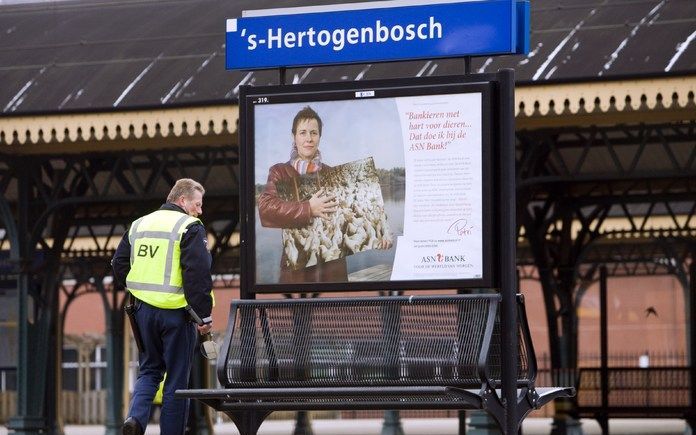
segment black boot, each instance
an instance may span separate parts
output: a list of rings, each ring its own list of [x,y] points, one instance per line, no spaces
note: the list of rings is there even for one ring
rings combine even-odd
[[[132,417],[128,417],[125,421],[122,428],[122,435],[143,435],[144,433],[143,429],[140,426],[136,419]]]

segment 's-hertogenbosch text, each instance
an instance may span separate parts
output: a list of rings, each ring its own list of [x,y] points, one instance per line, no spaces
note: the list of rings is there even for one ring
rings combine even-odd
[[[313,26],[303,31],[286,31],[280,27],[273,29],[269,28],[266,35],[251,34],[247,36],[245,28],[240,35],[247,38],[247,49],[251,51],[259,48],[276,49],[302,47],[331,46],[334,51],[341,51],[348,45],[353,45],[392,42],[435,39],[442,39],[442,24],[431,16],[426,22],[405,24],[385,25],[378,19],[373,26],[341,28],[330,30],[317,30]]]

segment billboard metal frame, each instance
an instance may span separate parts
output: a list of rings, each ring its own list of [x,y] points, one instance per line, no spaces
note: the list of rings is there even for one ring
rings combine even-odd
[[[519,430],[517,416],[517,387],[516,382],[518,354],[518,322],[516,310],[517,279],[516,272],[516,226],[514,122],[514,71],[503,70],[497,73],[428,78],[413,78],[394,81],[364,82],[357,87],[365,89],[378,84],[406,87],[430,85],[460,84],[464,85],[485,84],[490,87],[490,182],[488,199],[491,205],[491,211],[488,217],[492,223],[491,230],[494,234],[489,241],[492,260],[489,289],[501,293],[501,352],[504,356],[502,364],[502,397],[505,408],[505,422],[501,426],[502,433],[513,434]],[[283,285],[270,289],[255,285],[250,277],[255,276],[254,263],[250,261],[253,256],[250,234],[253,218],[255,189],[249,165],[249,127],[246,123],[250,108],[244,101],[256,95],[267,95],[270,90],[288,92],[317,92],[328,89],[356,89],[355,83],[314,84],[308,87],[282,85],[271,88],[245,86],[240,88],[240,117],[241,175],[240,179],[241,203],[241,268],[240,295],[242,299],[253,299],[257,293],[295,293],[364,290],[402,290],[419,288],[438,289],[476,290],[482,287],[469,282],[453,280],[435,280],[428,284],[397,281],[374,283],[331,283],[319,285]],[[420,284],[414,288],[408,284]]]
[[[501,179],[503,173],[499,165],[504,150],[495,144],[501,144],[501,114],[496,103],[500,79],[497,74],[481,74],[400,80],[384,80],[369,82],[348,82],[325,84],[268,86],[264,87],[244,86],[240,88],[240,137],[242,197],[241,202],[242,241],[241,286],[242,294],[266,293],[321,292],[377,290],[431,289],[500,288],[500,281],[497,277],[504,268],[499,263],[500,256],[499,241],[502,221],[496,218],[494,199],[505,180]],[[264,121],[254,119],[254,107],[258,104],[295,101],[324,101],[345,98],[346,94],[360,91],[375,91],[375,98],[441,94],[446,93],[480,93],[482,97],[482,196],[483,276],[479,279],[440,279],[299,283],[257,283],[256,259],[257,261],[255,230],[256,226],[255,157],[254,131],[256,123]]]

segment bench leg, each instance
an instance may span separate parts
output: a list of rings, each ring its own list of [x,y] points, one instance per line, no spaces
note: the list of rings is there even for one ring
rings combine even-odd
[[[601,417],[597,419],[597,420],[600,426],[602,433],[602,435],[609,435],[609,429],[608,418],[606,417]]]
[[[686,420],[688,425],[691,430],[692,435],[693,434],[696,433],[696,417],[687,417]]]
[[[256,435],[260,426],[268,415],[272,412],[268,411],[252,411],[227,411],[225,412],[236,425],[241,435]]]
[[[293,435],[313,435],[312,424],[309,415],[308,411],[297,411],[296,415],[295,426],[294,430]]]
[[[401,422],[400,418],[399,411],[391,410],[387,410],[384,414],[384,419],[381,432],[381,435],[404,435],[404,433]]]

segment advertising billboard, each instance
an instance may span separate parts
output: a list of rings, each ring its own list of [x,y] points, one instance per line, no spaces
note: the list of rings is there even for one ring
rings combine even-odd
[[[240,108],[243,192],[242,258],[243,280],[254,292],[317,291],[364,289],[492,287],[494,233],[491,212],[493,191],[491,154],[492,86],[489,82],[440,77],[420,80],[263,87],[242,87],[240,95]]]

